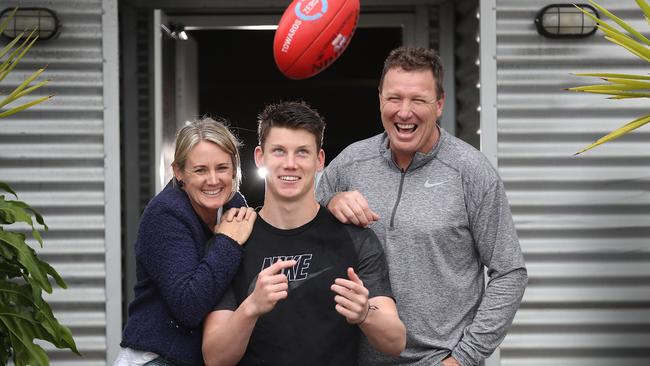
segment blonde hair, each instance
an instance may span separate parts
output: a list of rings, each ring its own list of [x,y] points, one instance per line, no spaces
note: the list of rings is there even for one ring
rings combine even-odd
[[[182,170],[185,168],[185,164],[189,153],[200,141],[206,141],[211,142],[230,155],[233,167],[233,177],[231,197],[238,191],[241,181],[241,171],[239,149],[241,144],[238,140],[227,127],[224,120],[218,120],[208,117],[203,118],[187,123],[177,134],[175,144],[175,151],[173,165]],[[174,176],[173,183],[178,186],[178,182]]]

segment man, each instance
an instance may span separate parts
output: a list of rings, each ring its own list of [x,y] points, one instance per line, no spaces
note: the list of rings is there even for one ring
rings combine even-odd
[[[361,364],[394,365],[476,365],[493,352],[503,339],[519,305],[527,282],[527,274],[503,186],[497,173],[481,153],[443,130],[437,124],[444,107],[443,72],[440,58],[430,49],[403,47],[392,51],[386,59],[379,85],[379,104],[384,133],[350,145],[328,166],[319,182],[317,197],[339,220],[365,226],[371,225],[383,245],[388,263],[392,288],[401,318],[408,329],[407,348],[398,359],[383,356],[362,344]],[[490,279],[484,289],[484,267]]]
[[[325,157],[321,148],[325,124],[319,114],[303,103],[286,102],[269,106],[260,114],[258,131],[259,143],[255,150],[256,165],[267,171],[264,203],[249,239],[245,244],[242,264],[230,290],[213,313],[208,316],[204,329],[203,352],[206,365],[310,365],[356,365],[361,331],[365,334],[370,344],[386,354],[397,356],[405,348],[406,331],[398,316],[390,287],[386,263],[378,239],[371,230],[342,224],[315,200],[314,189],[316,172],[322,170]]]

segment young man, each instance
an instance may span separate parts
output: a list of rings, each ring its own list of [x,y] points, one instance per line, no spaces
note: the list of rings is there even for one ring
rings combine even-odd
[[[440,128],[437,123],[444,107],[443,72],[440,58],[430,49],[402,47],[391,52],[385,62],[379,85],[379,106],[384,133],[351,145],[332,161],[319,181],[318,198],[341,221],[365,226],[374,221],[372,228],[382,242],[390,270],[390,278],[400,315],[409,330],[408,346],[398,359],[388,358],[363,345],[361,359],[364,364],[381,365],[416,365],[475,366],[492,353],[504,338],[521,301],[527,282],[527,273],[502,182],[496,171],[480,152]],[[484,271],[486,267],[489,279],[485,287]]]
[[[207,317],[204,329],[203,348],[204,359],[207,365],[355,365],[362,331],[371,345],[381,352],[397,357],[405,347],[406,331],[398,316],[388,277],[388,271],[380,244],[373,231],[342,224],[316,201],[314,191],[315,173],[323,169],[325,157],[321,148],[325,124],[319,114],[302,102],[287,102],[268,106],[259,116],[259,144],[255,151],[256,164],[267,171],[264,203],[249,239],[245,244],[242,264],[228,292],[215,311]]]

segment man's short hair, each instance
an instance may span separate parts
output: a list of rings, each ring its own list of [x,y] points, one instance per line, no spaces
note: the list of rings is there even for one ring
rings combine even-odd
[[[386,73],[391,69],[396,68],[400,68],[406,71],[417,71],[430,70],[434,77],[436,84],[436,92],[438,99],[444,97],[443,78],[443,69],[442,62],[439,56],[433,49],[407,46],[402,46],[391,51],[385,60],[379,84],[379,92],[381,92]]]
[[[295,130],[299,129],[303,129],[314,135],[318,151],[322,148],[325,126],[325,122],[322,116],[316,110],[311,108],[308,104],[302,101],[288,101],[267,105],[263,111],[258,116],[258,139],[259,145],[263,147],[271,128],[276,127],[286,128]]]

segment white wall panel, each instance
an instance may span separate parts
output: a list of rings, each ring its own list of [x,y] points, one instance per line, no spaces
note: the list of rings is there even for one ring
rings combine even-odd
[[[647,126],[630,135],[576,157],[574,153],[604,134],[643,114],[648,113],[648,100],[607,101],[604,96],[571,93],[562,89],[573,86],[597,83],[597,79],[580,78],[570,74],[589,72],[618,72],[647,74],[648,65],[604,39],[601,32],[586,39],[554,40],[538,36],[533,20],[538,10],[551,3],[571,3],[570,1],[496,0],[496,28],[497,124],[482,121],[482,128],[497,128],[497,138],[488,149],[497,153],[499,171],[505,183],[529,271],[530,281],[521,308],[501,349],[501,366],[563,365],[567,366],[650,365],[650,130]],[[600,3],[648,34],[649,29],[634,1],[601,0]],[[482,39],[496,35],[483,32]]]
[[[55,267],[68,283],[69,290],[55,289],[53,294],[44,296],[52,306],[59,321],[70,328],[83,357],[78,357],[68,350],[58,350],[48,344],[42,344],[49,354],[52,366],[95,365],[107,365],[107,321],[119,325],[121,318],[111,319],[106,310],[107,297],[106,286],[107,269],[106,253],[110,251],[106,246],[105,181],[105,123],[117,123],[117,120],[105,122],[106,102],[104,92],[102,0],[16,1],[3,1],[0,9],[17,5],[24,7],[46,7],[56,12],[60,22],[60,34],[58,38],[38,42],[18,66],[13,74],[3,82],[3,89],[19,84],[34,69],[48,65],[42,78],[51,80],[49,84],[37,92],[37,96],[53,94],[54,99],[0,122],[0,179],[11,184],[20,198],[41,211],[50,230],[43,235],[45,246],[41,249],[34,245],[39,255]],[[110,199],[119,201],[119,195]]]

